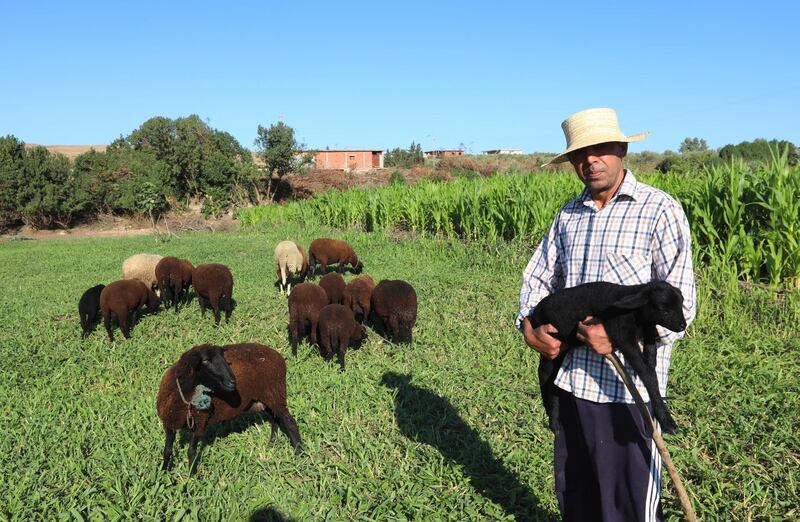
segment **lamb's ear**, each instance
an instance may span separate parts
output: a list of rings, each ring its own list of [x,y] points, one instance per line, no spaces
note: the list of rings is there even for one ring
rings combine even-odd
[[[642,307],[648,303],[645,291],[640,291],[635,293],[627,295],[619,299],[612,304],[612,307],[623,310],[634,310]]]
[[[202,361],[202,357],[200,353],[195,351],[196,352],[191,352],[189,355],[189,364],[191,368],[197,368],[201,365]]]

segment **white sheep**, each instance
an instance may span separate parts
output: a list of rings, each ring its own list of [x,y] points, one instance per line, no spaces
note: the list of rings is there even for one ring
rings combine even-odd
[[[301,246],[289,240],[286,240],[279,243],[275,248],[274,257],[276,268],[276,273],[279,280],[279,290],[282,294],[286,288],[286,296],[290,295],[291,289],[291,278],[299,275],[302,282],[308,269],[308,258],[305,249]]]
[[[143,282],[149,288],[156,291],[158,287],[155,270],[156,266],[163,256],[155,254],[150,254],[142,253],[130,256],[122,263],[122,275],[123,279],[135,279]]]

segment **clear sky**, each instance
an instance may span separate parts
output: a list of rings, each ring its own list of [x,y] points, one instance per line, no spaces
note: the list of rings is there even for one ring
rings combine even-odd
[[[648,140],[632,145],[630,151],[676,149],[686,136],[704,137],[712,148],[761,137],[800,141],[800,2],[673,2],[399,2],[284,2],[263,0],[215,2],[65,2],[3,1],[0,28],[0,135],[12,134],[31,144],[106,144],[156,115],[174,118],[196,113],[215,128],[232,133],[244,146],[252,149],[257,127],[284,119],[311,148],[392,148],[418,141],[425,148],[456,148],[462,143],[473,153],[492,148],[519,148],[527,152],[564,150],[560,122],[571,113],[590,107],[615,107],[624,133],[653,132]]]

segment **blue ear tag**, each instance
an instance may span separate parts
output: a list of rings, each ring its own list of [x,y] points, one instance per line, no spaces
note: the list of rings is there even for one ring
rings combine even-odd
[[[201,384],[195,387],[190,403],[194,408],[201,410],[210,409],[212,402],[210,394],[213,390]]]

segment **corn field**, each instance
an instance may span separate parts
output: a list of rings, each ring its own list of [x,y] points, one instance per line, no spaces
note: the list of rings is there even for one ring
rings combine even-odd
[[[580,192],[583,187],[572,173],[529,173],[455,180],[447,183],[423,180],[413,185],[395,185],[382,188],[324,192],[309,200],[282,205],[271,205],[242,210],[239,216],[244,226],[266,226],[286,222],[317,224],[338,228],[358,228],[368,231],[396,228],[419,234],[489,241],[524,239],[537,243],[561,206]],[[786,153],[775,153],[770,163],[752,168],[739,161],[688,175],[642,174],[639,179],[672,195],[684,206],[692,231],[695,264],[706,268],[717,283],[735,285],[741,280],[793,288],[799,287],[800,266],[800,167],[789,165]]]

